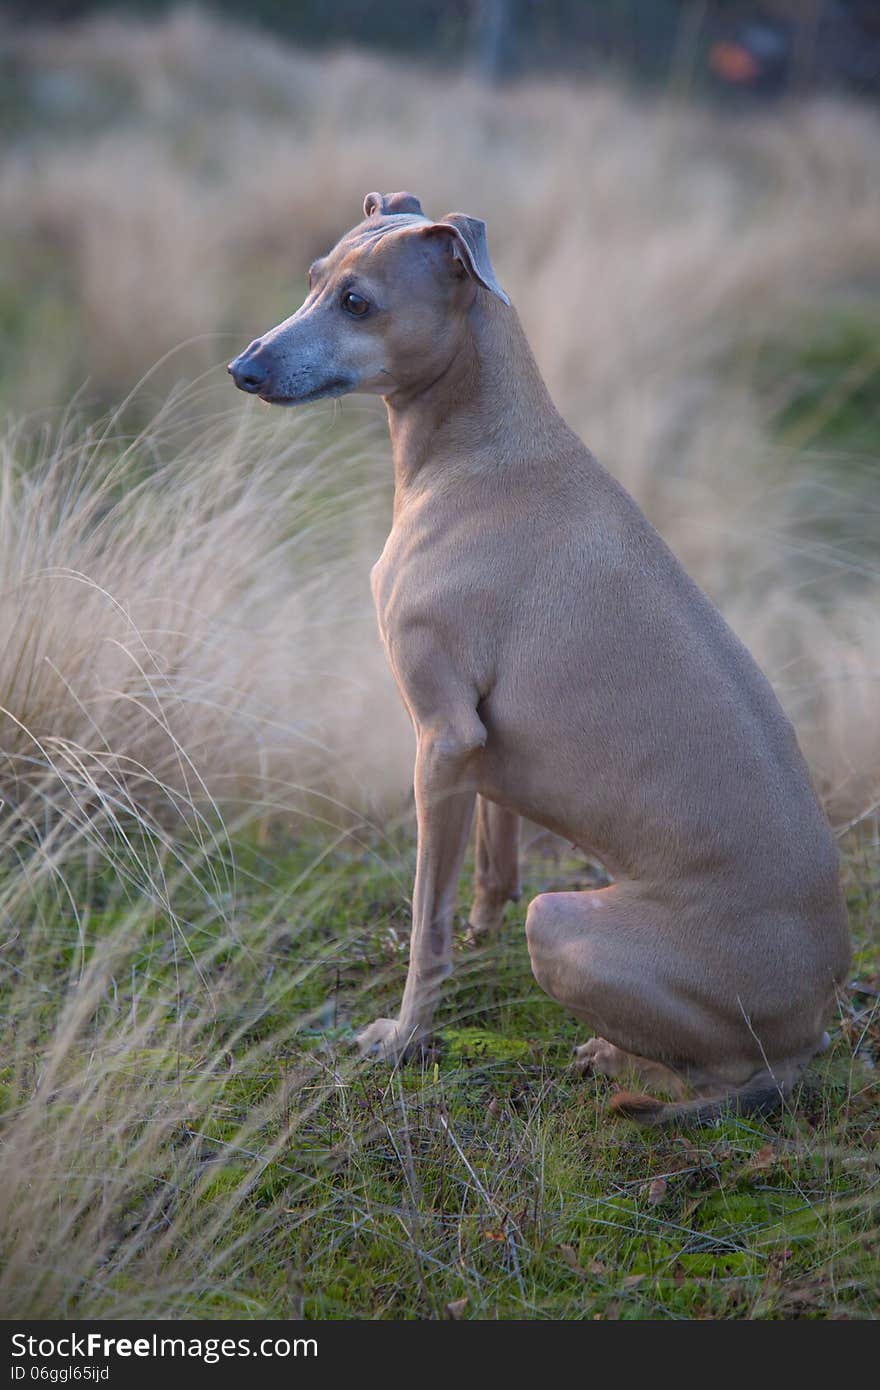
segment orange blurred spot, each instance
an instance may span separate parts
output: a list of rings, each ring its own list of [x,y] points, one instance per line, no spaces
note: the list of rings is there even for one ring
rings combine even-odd
[[[759,64],[749,51],[738,44],[727,42],[717,42],[710,48],[708,59],[710,69],[725,82],[736,84],[747,84],[755,81],[760,73]]]

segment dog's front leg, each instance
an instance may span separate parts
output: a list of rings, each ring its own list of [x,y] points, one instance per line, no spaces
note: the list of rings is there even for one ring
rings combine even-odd
[[[484,745],[486,733],[475,712],[464,721],[418,730],[415,778],[418,842],[409,967],[399,1018],[377,1020],[360,1034],[358,1041],[361,1052],[395,1059],[429,1031],[443,981],[451,972],[451,937],[457,885],[469,835],[475,801],[474,754]]]
[[[493,935],[500,926],[506,902],[518,900],[521,891],[519,875],[519,817],[517,813],[479,796],[477,808],[474,896],[468,920],[467,942],[473,944]]]

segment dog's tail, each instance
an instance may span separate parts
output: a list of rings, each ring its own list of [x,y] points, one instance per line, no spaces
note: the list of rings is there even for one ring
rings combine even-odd
[[[720,1096],[711,1098],[700,1098],[683,1102],[666,1102],[643,1093],[619,1092],[609,1102],[612,1111],[642,1126],[655,1127],[677,1122],[696,1125],[710,1125],[730,1115],[767,1115],[780,1108],[790,1091],[790,1085],[773,1077],[769,1071],[761,1071],[742,1086]]]

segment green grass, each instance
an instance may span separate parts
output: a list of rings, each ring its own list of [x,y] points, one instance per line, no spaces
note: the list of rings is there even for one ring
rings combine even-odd
[[[821,323],[807,326],[801,347],[790,353],[789,369],[794,380],[790,382],[788,399],[777,423],[783,439],[801,446],[829,449],[860,465],[875,464],[880,443],[880,318],[873,300],[859,308],[826,313]]]
[[[371,1318],[873,1317],[878,1293],[880,1090],[872,1064],[880,1051],[880,957],[873,933],[878,887],[870,858],[850,861],[851,903],[860,950],[853,994],[843,1001],[832,1050],[812,1068],[789,1112],[766,1121],[731,1119],[710,1129],[647,1134],[608,1115],[609,1083],[574,1077],[567,1064],[580,1031],[532,981],[522,930],[523,908],[511,909],[504,940],[484,951],[467,951],[461,940],[433,1054],[394,1070],[351,1060],[353,1029],[395,1007],[403,983],[412,843],[402,834],[381,841],[236,847],[234,881],[228,854],[209,861],[150,915],[119,876],[67,873],[79,907],[83,952],[57,893],[46,889],[35,901],[40,949],[13,941],[2,954],[8,1064],[3,1075],[4,1145],[22,1162],[21,1129],[42,1088],[60,1014],[88,984],[91,959],[111,961],[64,1052],[31,1139],[30,1163],[50,1148],[60,1169],[41,1200],[41,1240],[31,1241],[8,1315]],[[584,881],[584,865],[530,863],[526,894]],[[23,1241],[14,1212],[5,1211],[4,1256]],[[76,1260],[69,1269],[58,1255],[66,1219]]]

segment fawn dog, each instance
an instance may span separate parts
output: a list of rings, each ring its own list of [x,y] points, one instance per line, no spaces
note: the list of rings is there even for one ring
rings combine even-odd
[[[529,904],[526,931],[533,972],[540,986],[597,1034],[576,1052],[576,1066],[613,1076],[629,1072],[675,1099],[621,1091],[613,1108],[647,1125],[685,1116],[708,1122],[729,1109],[760,1113],[780,1104],[811,1057],[829,1043],[824,1028],[851,957],[836,847],[790,725],[762,672],[629,497],[566,425],[550,399],[517,317],[492,268],[483,221],[457,213],[432,222],[411,193],[368,194],[362,221],[311,267],[303,307],[244,350],[228,367],[238,387],[273,404],[293,405],[354,391],[381,394],[387,407],[396,477],[392,529],[371,577],[382,641],[418,738],[414,778],[418,839],[409,966],[399,1017],[374,1021],[358,1038],[362,1052],[397,1059],[428,1033],[443,980],[450,974],[455,894],[476,805],[476,876],[469,935],[476,940],[497,928],[507,901],[518,897],[518,817],[525,816],[571,841],[606,865],[614,882],[603,890],[543,893]]]

